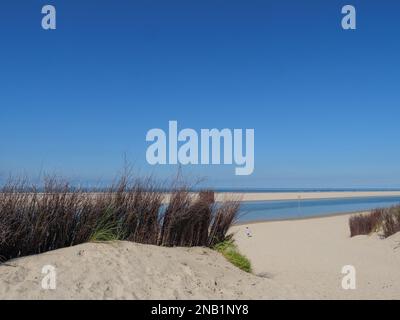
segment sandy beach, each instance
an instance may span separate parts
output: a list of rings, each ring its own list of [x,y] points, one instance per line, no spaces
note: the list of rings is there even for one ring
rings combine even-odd
[[[246,202],[259,201],[300,200],[336,199],[372,197],[395,197],[400,196],[400,191],[344,191],[342,192],[215,192],[215,200],[217,201],[238,200]],[[165,193],[161,192],[164,196],[162,200],[163,204],[169,203],[171,193]],[[89,192],[85,194],[94,199],[102,195],[102,193],[96,192]],[[197,198],[199,194],[198,192],[190,192],[190,197]]]
[[[355,192],[351,191],[345,191],[341,192],[263,192],[257,193],[253,192],[245,193],[234,193],[230,192],[224,193],[216,193],[216,200],[235,199],[240,199],[243,201],[267,201],[278,200],[319,199],[351,198],[366,197],[398,196],[400,196],[400,191],[359,191]]]
[[[233,227],[235,238],[241,252],[245,254],[251,261],[255,274],[266,274],[273,282],[306,299],[400,299],[400,232],[386,239],[380,239],[377,234],[358,236],[350,238],[348,224],[349,215],[338,216],[301,220],[266,222],[247,224]],[[344,265],[353,265],[356,269],[356,290],[344,290],[340,284],[344,275],[341,271]],[[253,234],[250,239],[244,232],[247,225]]]
[[[380,239],[377,234],[349,238],[348,215],[339,216],[301,220],[266,222],[235,226],[231,229],[240,251],[250,259],[253,269],[253,274],[246,273],[233,266],[218,253],[207,248],[167,248],[120,241],[109,243],[89,243],[12,260],[0,267],[0,299],[400,299],[400,232],[386,239]],[[44,276],[41,272],[43,265],[53,265],[57,271],[57,290],[42,290],[41,281]],[[344,265],[353,265],[356,269],[356,290],[344,290],[341,286],[343,275],[341,271]],[[247,225],[253,234],[250,238],[244,233]]]

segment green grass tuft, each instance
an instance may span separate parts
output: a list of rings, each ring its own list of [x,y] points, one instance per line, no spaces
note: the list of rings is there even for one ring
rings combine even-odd
[[[100,242],[113,241],[122,240],[117,231],[116,228],[106,228],[102,229],[99,229],[94,231],[90,238],[89,242]]]
[[[90,237],[89,242],[101,242],[112,241],[123,240],[123,234],[122,229],[117,221],[113,220],[113,210],[109,207],[104,214],[98,222],[96,227]]]
[[[233,240],[226,240],[214,246],[214,250],[218,251],[219,252],[230,262],[237,267],[244,271],[249,273],[252,271],[251,266],[251,264],[248,258],[239,252],[237,247],[234,243]]]

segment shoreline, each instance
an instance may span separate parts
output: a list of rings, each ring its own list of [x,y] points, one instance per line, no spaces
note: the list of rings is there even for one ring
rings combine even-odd
[[[365,214],[371,212],[371,210],[364,210],[360,211],[358,210],[356,211],[349,211],[340,213],[340,212],[335,213],[323,214],[302,217],[288,218],[281,219],[267,220],[261,220],[245,221],[236,223],[231,226],[233,227],[247,225],[259,224],[264,223],[280,222],[295,221],[299,221],[326,218],[344,216],[348,215],[349,216],[355,214]]]
[[[215,191],[214,193],[216,202],[227,201],[231,200],[244,202],[273,201],[310,200],[339,199],[366,198],[389,197],[400,197],[400,191],[342,191],[338,192],[334,191],[308,192],[219,192]],[[168,203],[171,196],[172,192],[158,192],[165,197],[162,200],[163,203]],[[80,192],[81,194],[85,194],[91,197],[96,197],[103,194],[102,192]],[[199,192],[190,191],[189,194],[193,197],[199,195]],[[29,195],[34,193],[28,192],[21,192]],[[73,194],[73,192],[68,192],[65,194]],[[43,194],[45,193],[38,192],[38,194]]]

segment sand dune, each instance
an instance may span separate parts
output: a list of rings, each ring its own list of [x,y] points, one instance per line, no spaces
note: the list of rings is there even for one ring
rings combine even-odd
[[[114,243],[89,243],[10,261],[7,266],[0,266],[0,299],[275,299],[287,297],[288,293],[268,279],[258,277],[241,271],[228,262],[218,253],[209,249],[201,248],[168,248],[136,244],[129,242],[116,242]],[[40,287],[44,276],[41,272],[44,265],[53,265],[57,272],[57,285],[56,290],[44,290]]]
[[[0,299],[400,299],[400,232],[386,239],[379,239],[378,235],[349,237],[348,226],[348,215],[332,217],[290,221],[268,222],[249,224],[253,237],[247,238],[244,224],[232,228],[240,250],[250,258],[255,275],[246,273],[236,268],[216,252],[205,248],[169,248],[137,244],[129,242],[89,243],[10,261],[5,265],[0,266]],[[44,276],[41,272],[44,265],[53,265],[57,272],[57,290],[43,290],[40,285]],[[353,265],[356,269],[356,290],[344,290],[341,286],[343,275],[340,271],[344,265]]]
[[[255,273],[267,273],[275,284],[284,286],[291,285],[297,294],[306,299],[400,299],[400,232],[386,239],[380,239],[377,234],[349,238],[348,219],[349,215],[339,216],[290,221],[264,222],[234,227],[235,237],[240,250],[251,259]],[[356,290],[344,290],[341,285],[344,275],[340,272],[344,265],[353,265],[356,269]],[[253,234],[252,238],[247,237],[244,230],[247,225]]]

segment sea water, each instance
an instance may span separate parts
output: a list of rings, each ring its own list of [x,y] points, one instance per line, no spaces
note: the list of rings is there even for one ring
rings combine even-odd
[[[270,220],[293,219],[327,215],[371,210],[377,208],[382,208],[400,204],[400,196],[381,196],[377,197],[366,197],[348,198],[305,200],[254,201],[252,202],[242,202],[240,212],[239,222],[262,221]]]

